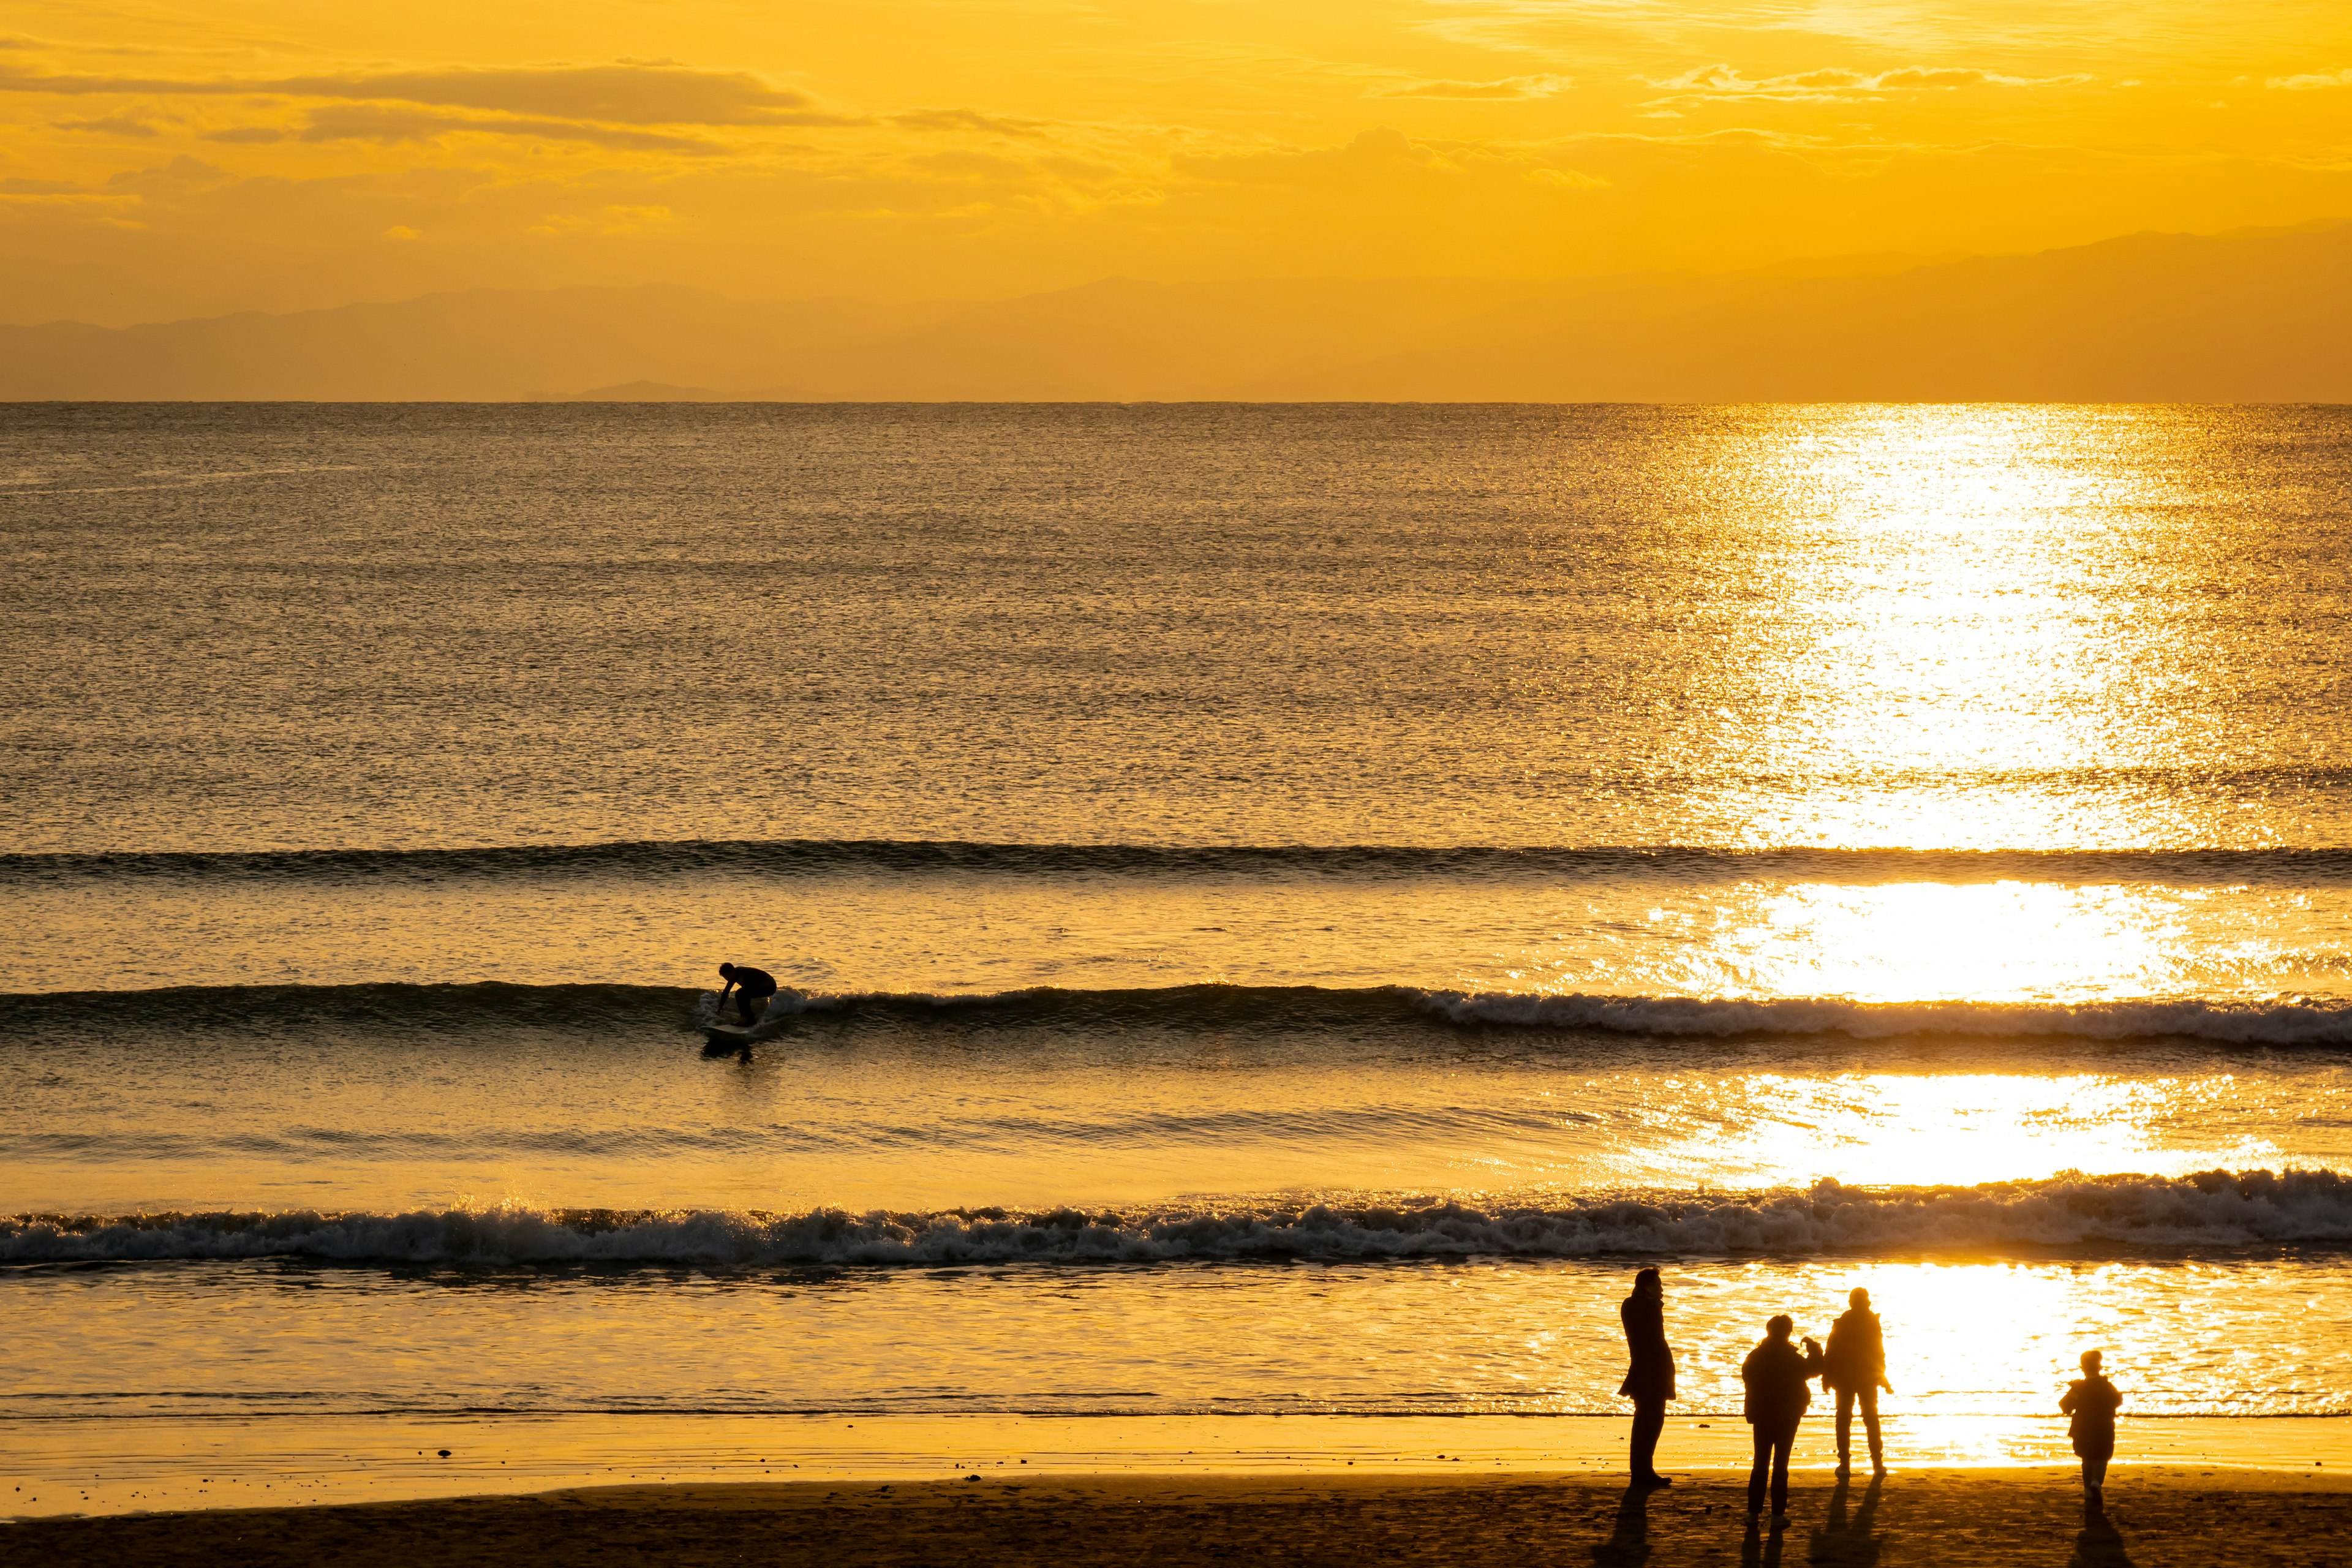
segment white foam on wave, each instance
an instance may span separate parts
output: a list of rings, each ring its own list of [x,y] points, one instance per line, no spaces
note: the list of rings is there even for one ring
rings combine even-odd
[[[2201,1173],[2179,1178],[2075,1176],[1965,1187],[1863,1190],[1824,1180],[1808,1192],[1629,1195],[1552,1204],[1475,1205],[1458,1201],[1289,1204],[1254,1202],[1138,1212],[957,1210],[935,1212],[558,1211],[509,1207],[384,1214],[297,1212],[68,1217],[25,1215],[0,1221],[0,1262],[301,1258],[363,1262],[516,1264],[687,1263],[718,1266],[1138,1262],[1291,1258],[1341,1261],[1483,1256],[1578,1258],[1614,1254],[1717,1255],[1901,1252],[2120,1245],[2166,1250],[2256,1244],[2352,1244],[2352,1179],[2326,1170]]]
[[[1712,998],[1415,991],[1422,1005],[1454,1022],[1604,1029],[1627,1033],[1706,1037],[1842,1034],[1857,1039],[1929,1034],[1994,1037],[2066,1037],[2106,1041],[2172,1037],[2232,1044],[2321,1046],[2352,1044],[2352,1005],[2303,1002],[2236,1004],[2191,999],[2055,1004],[1939,1001],[1871,1003],[1838,998]]]
[[[2056,1037],[2106,1041],[2172,1037],[2239,1045],[2352,1046],[2352,1004],[2300,1000],[2228,1002],[2192,998],[2050,1003],[1948,1000],[1875,1003],[1839,997],[1719,997],[1464,992],[1398,986],[1328,991],[1312,987],[1185,986],[1164,995],[1170,1023],[1213,1004],[1221,1015],[1248,1012],[1253,1003],[1294,1011],[1402,1003],[1455,1024],[1593,1029],[1632,1034],[1699,1037],[1842,1035],[1866,1040],[1909,1035],[1952,1035],[1988,1038]],[[807,992],[786,986],[772,998],[754,1033],[773,1036],[795,1017],[874,1005],[954,1010],[1019,1006],[1040,1011],[1099,1005],[1101,994],[1039,987],[996,993]],[[1163,994],[1118,993],[1120,1003],[1148,1013]],[[716,994],[704,992],[695,1010],[698,1026],[716,1016]]]

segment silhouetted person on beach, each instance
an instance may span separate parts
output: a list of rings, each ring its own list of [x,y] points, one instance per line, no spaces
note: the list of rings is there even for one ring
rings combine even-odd
[[[1798,1426],[1811,1401],[1810,1380],[1822,1374],[1824,1363],[1821,1347],[1808,1335],[1801,1353],[1790,1342],[1793,1321],[1783,1313],[1768,1321],[1766,1338],[1759,1342],[1744,1361],[1741,1374],[1746,1392],[1744,1415],[1753,1429],[1753,1460],[1748,1495],[1748,1511],[1751,1519],[1761,1511],[1766,1497],[1768,1474],[1775,1525],[1787,1514],[1789,1458]]]
[[[1654,1453],[1663,1428],[1665,1403],[1676,1397],[1674,1357],[1664,1331],[1662,1283],[1657,1268],[1646,1268],[1638,1272],[1632,1294],[1621,1303],[1621,1316],[1631,1363],[1618,1393],[1635,1401],[1631,1442],[1631,1471],[1635,1487],[1664,1487],[1673,1483],[1655,1470]]]
[[[718,970],[728,984],[719,994],[719,1006],[723,1014],[730,991],[735,992],[739,1018],[746,1028],[755,1024],[764,1013],[768,1000],[777,994],[778,983],[764,970],[722,963]]]
[[[1882,1388],[1892,1391],[1885,1373],[1885,1354],[1880,1320],[1871,1308],[1868,1290],[1858,1288],[1850,1293],[1850,1310],[1837,1319],[1829,1334],[1822,1376],[1824,1386],[1835,1393],[1836,1436],[1839,1476],[1851,1475],[1851,1433],[1854,1405],[1860,1404],[1874,1474],[1885,1474],[1877,1396]]]
[[[2079,1362],[2084,1377],[2071,1384],[2060,1405],[2061,1412],[2071,1416],[2069,1432],[2074,1450],[2080,1458],[2086,1504],[2102,1506],[2105,1476],[2115,1449],[2115,1420],[2122,1401],[2119,1392],[2101,1373],[2103,1352],[2094,1350],[2084,1352]]]

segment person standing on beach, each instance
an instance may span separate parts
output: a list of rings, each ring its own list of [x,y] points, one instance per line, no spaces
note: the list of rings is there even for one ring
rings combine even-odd
[[[1874,1475],[1885,1475],[1877,1395],[1882,1388],[1892,1392],[1885,1376],[1882,1327],[1878,1315],[1872,1310],[1867,1289],[1855,1288],[1850,1294],[1850,1310],[1836,1319],[1828,1339],[1822,1380],[1825,1388],[1834,1391],[1838,1476],[1851,1476],[1851,1431],[1855,1405],[1860,1404]]]
[[[1748,1511],[1751,1520],[1760,1512],[1766,1497],[1768,1472],[1774,1523],[1786,1518],[1788,1497],[1788,1468],[1795,1434],[1811,1400],[1810,1380],[1822,1374],[1824,1363],[1821,1346],[1808,1335],[1801,1353],[1790,1342],[1794,1322],[1783,1313],[1768,1321],[1766,1337],[1747,1355],[1741,1372],[1745,1393],[1744,1416],[1753,1428],[1753,1459],[1748,1494]]]
[[[1671,1486],[1671,1479],[1656,1472],[1654,1455],[1664,1426],[1665,1403],[1676,1397],[1675,1361],[1663,1327],[1663,1289],[1658,1269],[1646,1267],[1638,1272],[1632,1293],[1621,1303],[1621,1316],[1631,1363],[1618,1393],[1635,1401],[1631,1442],[1631,1468],[1633,1485],[1638,1488]]]
[[[767,1001],[777,994],[778,984],[772,975],[761,969],[721,963],[719,971],[727,983],[719,997],[719,1007],[723,1013],[730,991],[735,992],[739,1016],[742,1025],[747,1028],[757,1023],[764,1013]],[[754,1002],[761,1005],[754,1010]]]
[[[2061,1413],[2071,1416],[2069,1432],[2074,1450],[2080,1458],[2086,1501],[2095,1507],[2103,1503],[2105,1476],[2115,1449],[2115,1424],[2122,1395],[2102,1373],[2103,1352],[2094,1350],[2084,1352],[2079,1361],[2084,1377],[2071,1384],[2060,1403]]]

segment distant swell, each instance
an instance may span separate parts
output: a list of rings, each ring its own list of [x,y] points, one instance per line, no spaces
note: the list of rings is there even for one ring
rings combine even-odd
[[[1940,1002],[1864,1003],[1834,998],[1719,999],[1425,993],[1425,1005],[1457,1023],[1597,1029],[1644,1035],[1715,1037],[1840,1035],[1866,1040],[1914,1034],[1988,1037],[2068,1037],[2104,1041],[2183,1037],[2225,1044],[2320,1046],[2352,1044],[2352,1004],[2221,1004],[2195,999],[2063,1004]]]
[[[1514,1257],[1862,1253],[2122,1247],[2159,1250],[2352,1242],[2352,1181],[2326,1170],[2206,1173],[2175,1179],[2067,1176],[2042,1182],[1864,1191],[1825,1181],[1809,1192],[1628,1196],[1540,1206],[1426,1204],[1242,1204],[1129,1212],[967,1210],[908,1213],[542,1210],[520,1208],[376,1213],[226,1213],[69,1217],[25,1215],[0,1221],[0,1262],[298,1258],[373,1263],[467,1264],[920,1265]]]
[[[1836,998],[1718,998],[1452,992],[1394,986],[1354,988],[1196,984],[1154,989],[1032,989],[971,994],[782,993],[771,1006],[754,1037],[782,1043],[810,1031],[851,1031],[874,1021],[944,1031],[1160,1029],[1326,1035],[1343,1041],[1353,1033],[1498,1028],[1696,1038],[1927,1036],[1977,1039],[2186,1040],[2243,1046],[2352,1046],[2352,1002],[2222,1003],[2192,998],[2067,1004],[1946,1001],[1874,1003]],[[525,1029],[663,1039],[709,1022],[714,997],[696,989],[610,984],[530,985],[485,983],[464,984],[268,985],[0,995],[0,1033],[74,1035],[226,1030],[247,1033],[478,1034]]]
[[[458,848],[0,854],[0,882],[129,879],[435,882],[447,879],[725,874],[786,878],[839,871],[955,872],[1012,876],[1088,875],[1392,877],[1452,876],[1649,879],[1702,883],[1757,879],[1810,879],[1843,882],[2030,880],[2070,883],[2352,883],[2352,849],[1923,850],[1891,848],[1644,847],[1168,846],[794,839],[668,841]]]

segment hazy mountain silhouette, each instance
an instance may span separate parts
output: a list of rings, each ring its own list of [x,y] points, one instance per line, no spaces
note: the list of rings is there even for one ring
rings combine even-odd
[[[1647,276],[1559,282],[1293,280],[1163,285],[1117,279],[1007,300],[972,302],[742,301],[682,287],[473,291],[285,315],[247,314],[111,330],[73,323],[0,328],[0,398],[428,400],[971,399],[1851,400],[2352,401],[2352,224],[2200,237],[2145,235],[2019,258],[1859,258],[1721,276]]]

